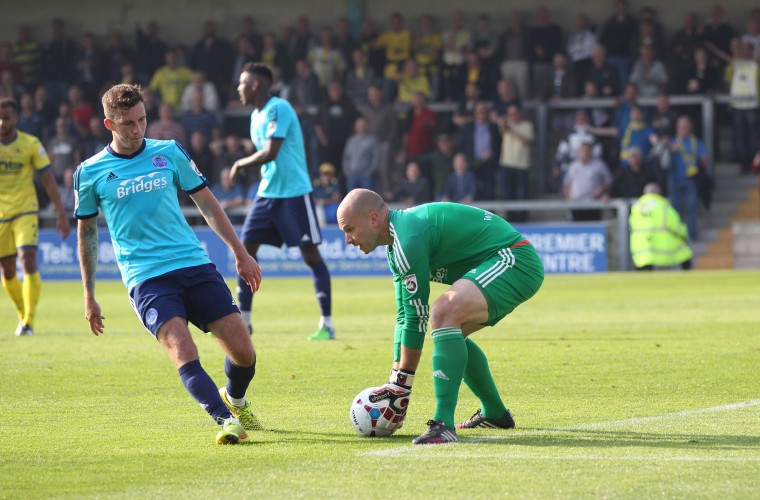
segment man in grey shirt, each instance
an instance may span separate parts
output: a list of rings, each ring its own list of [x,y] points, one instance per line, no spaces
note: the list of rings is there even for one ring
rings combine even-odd
[[[584,143],[579,147],[578,158],[570,166],[564,181],[564,191],[565,199],[572,201],[585,201],[604,200],[608,199],[608,192],[612,181],[612,177],[605,163],[601,159],[593,158],[592,151],[592,144]],[[571,210],[572,220],[578,221],[601,220],[601,210],[597,209]]]
[[[368,124],[366,118],[360,117],[355,120],[354,128],[355,132],[348,140],[344,149],[342,167],[346,182],[347,191],[358,188],[375,190],[375,176],[380,164],[380,143],[374,135],[368,132]]]

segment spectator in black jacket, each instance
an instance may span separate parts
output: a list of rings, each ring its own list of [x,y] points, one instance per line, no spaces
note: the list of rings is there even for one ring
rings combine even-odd
[[[459,132],[458,143],[458,151],[465,154],[478,182],[478,199],[493,199],[494,195],[495,173],[497,168],[501,150],[501,135],[498,128],[489,118],[489,108],[486,102],[481,101],[475,105],[473,121],[464,125]]]

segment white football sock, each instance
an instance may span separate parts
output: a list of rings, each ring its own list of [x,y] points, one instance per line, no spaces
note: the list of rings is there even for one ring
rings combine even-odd
[[[320,323],[320,328],[324,326],[325,327],[329,329],[333,328],[332,320],[331,316],[321,316]]]

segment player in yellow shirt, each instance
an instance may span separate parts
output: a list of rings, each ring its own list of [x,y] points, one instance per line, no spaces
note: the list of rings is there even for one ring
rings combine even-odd
[[[18,103],[10,98],[1,98],[0,103],[0,263],[2,267],[2,285],[11,298],[17,310],[19,322],[15,335],[32,335],[34,319],[41,288],[41,279],[37,267],[38,223],[38,202],[33,180],[35,171],[40,172],[40,179],[58,214],[55,231],[65,239],[71,230],[62,204],[56,182],[50,170],[50,161],[39,139],[16,129],[19,109]],[[17,276],[17,255],[20,259],[24,279],[22,285]]]

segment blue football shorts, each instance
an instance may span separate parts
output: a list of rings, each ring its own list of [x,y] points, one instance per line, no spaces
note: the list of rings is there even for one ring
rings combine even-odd
[[[208,324],[232,313],[240,312],[225,281],[213,264],[205,264],[172,271],[140,283],[130,290],[130,302],[135,312],[147,330],[155,337],[163,324],[175,317],[181,317],[205,332],[209,331]]]
[[[256,196],[243,224],[241,235],[241,240],[245,243],[267,244],[279,247],[284,243],[289,247],[302,246],[321,243],[322,239],[314,208],[311,192],[301,196],[289,198],[265,198]]]

